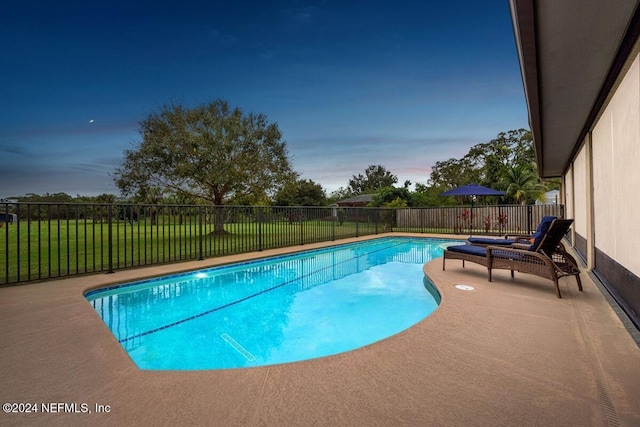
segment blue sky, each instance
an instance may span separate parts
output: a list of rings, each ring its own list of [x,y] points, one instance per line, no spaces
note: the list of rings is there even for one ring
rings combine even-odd
[[[429,1],[226,1],[120,1],[98,2],[8,1],[0,16],[0,198],[16,195],[64,192],[73,195],[119,194],[111,178],[126,149],[139,139],[138,122],[164,105],[176,102],[194,106],[221,98],[247,112],[263,113],[281,129],[295,170],[305,179],[312,179],[331,193],[370,165],[381,164],[398,177],[400,184],[406,180],[427,183],[431,166],[438,161],[462,157],[472,145],[491,140],[501,131],[528,127],[527,114],[507,0],[439,2]]]

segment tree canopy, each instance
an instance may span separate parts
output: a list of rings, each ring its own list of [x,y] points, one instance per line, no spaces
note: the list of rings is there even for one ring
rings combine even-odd
[[[217,100],[208,104],[190,108],[180,105],[165,106],[140,122],[139,127],[142,140],[131,149],[125,151],[123,164],[116,170],[114,180],[124,195],[136,194],[144,197],[154,188],[221,205],[233,198],[237,199],[251,195],[256,198],[272,195],[287,182],[295,179],[296,175],[291,167],[286,145],[276,123],[269,123],[264,115],[250,113],[246,114],[238,108],[230,108],[225,100]]]
[[[477,144],[470,148],[469,152],[461,159],[452,158],[445,161],[438,161],[432,168],[430,179],[430,185],[446,188],[452,188],[471,183],[476,183],[494,188],[498,185],[509,168],[521,164],[529,164],[535,160],[535,155],[531,132],[523,129],[499,133],[497,137],[489,142]]]
[[[305,180],[299,180],[286,183],[282,189],[276,194],[274,202],[278,206],[325,206],[327,202],[326,194],[321,185],[309,179]]]
[[[506,186],[505,191],[517,204],[526,204],[528,200],[539,200],[544,201],[545,197],[546,187],[540,181],[536,172],[534,164],[519,164],[509,168],[503,177],[501,182],[503,186]]]
[[[376,194],[371,206],[386,206],[400,201],[411,207],[459,204],[455,198],[439,196],[446,190],[471,183],[477,183],[508,193],[501,201],[507,203],[532,203],[543,198],[544,192],[561,187],[559,180],[540,180],[535,164],[535,152],[531,133],[524,129],[500,132],[494,140],[474,145],[460,160],[453,158],[435,163],[427,184],[416,183],[414,191],[409,191],[410,181],[405,181],[403,187],[396,187],[399,179],[382,165],[369,165],[363,174],[353,175],[346,187],[341,187],[328,197],[320,184],[310,180],[301,180],[291,168],[285,144],[275,123],[269,123],[264,115],[246,114],[237,108],[231,109],[225,101],[217,101],[191,109],[178,105],[163,107],[140,123],[141,141],[125,152],[123,164],[116,170],[115,181],[126,198],[109,195],[72,197],[64,193],[10,197],[6,201],[111,203],[116,202],[145,203],[210,204],[312,206],[320,206],[365,193]]]
[[[365,171],[365,175],[360,174],[356,175],[353,175],[349,182],[349,188],[352,194],[356,195],[368,193],[374,193],[385,187],[390,187],[398,182],[398,178],[381,165],[370,165]]]
[[[413,200],[413,196],[406,186],[401,188],[391,187],[385,187],[380,189],[376,195],[374,195],[370,206],[377,207],[385,207],[392,206],[399,207],[398,203],[404,204],[404,207],[411,206],[415,206]]]
[[[520,129],[499,133],[497,137],[491,141],[473,146],[466,155],[459,159],[452,158],[445,161],[438,161],[432,168],[432,172],[430,176],[429,188],[441,192],[456,187],[472,183],[476,183],[506,192],[507,198],[516,203],[523,203],[532,202],[539,198],[547,190],[557,186],[555,183],[548,186],[542,183],[535,168],[535,152],[531,132],[524,129]]]

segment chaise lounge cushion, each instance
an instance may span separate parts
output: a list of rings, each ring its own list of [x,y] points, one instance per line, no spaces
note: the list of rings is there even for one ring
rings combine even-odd
[[[498,239],[494,238],[474,237],[469,237],[467,240],[469,243],[477,245],[510,245],[516,242],[514,239]]]
[[[475,245],[488,246],[486,245],[509,246],[518,241],[518,239],[512,239],[503,238],[505,239],[481,237],[468,237],[467,242]],[[549,227],[552,221],[558,217],[554,216],[543,216],[535,232],[531,234],[532,244],[538,238],[542,239]],[[539,245],[539,240],[536,245]],[[535,250],[536,246],[533,250]]]
[[[481,256],[486,257],[487,250],[485,247],[467,244],[462,245],[457,245],[447,246],[447,250],[455,252],[463,253],[471,255]]]
[[[538,248],[544,237],[548,231],[551,225],[556,218],[555,216],[545,216],[540,223],[537,231],[533,234],[534,240],[528,250],[535,252]]]
[[[532,238],[536,238],[540,237],[544,235],[548,229],[552,221],[558,218],[555,216],[543,216],[535,232],[532,233]],[[545,227],[544,231],[543,227]]]

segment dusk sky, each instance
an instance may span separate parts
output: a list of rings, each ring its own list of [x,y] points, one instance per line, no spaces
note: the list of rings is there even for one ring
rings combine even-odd
[[[528,127],[527,113],[507,0],[472,1],[240,1],[33,1],[5,1],[0,14],[0,197],[63,192],[72,195],[119,194],[112,175],[123,159],[123,151],[139,140],[138,123],[161,106],[177,102],[191,107],[221,98],[247,112],[262,113],[281,128],[294,168],[302,178],[315,180],[330,194],[371,165],[380,164],[398,177],[400,186],[405,180],[426,183],[435,162],[465,155],[471,146],[494,139],[499,132]]]

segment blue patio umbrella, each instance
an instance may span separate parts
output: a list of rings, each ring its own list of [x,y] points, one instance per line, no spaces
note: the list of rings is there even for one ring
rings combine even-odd
[[[440,194],[442,196],[503,196],[506,194],[504,192],[496,190],[476,184],[470,184],[462,186],[446,191]]]
[[[447,191],[440,194],[442,196],[471,196],[471,215],[473,218],[473,210],[474,200],[475,196],[504,196],[506,193],[486,187],[473,183],[467,185],[461,186]],[[472,220],[470,226],[470,234],[473,227]]]

